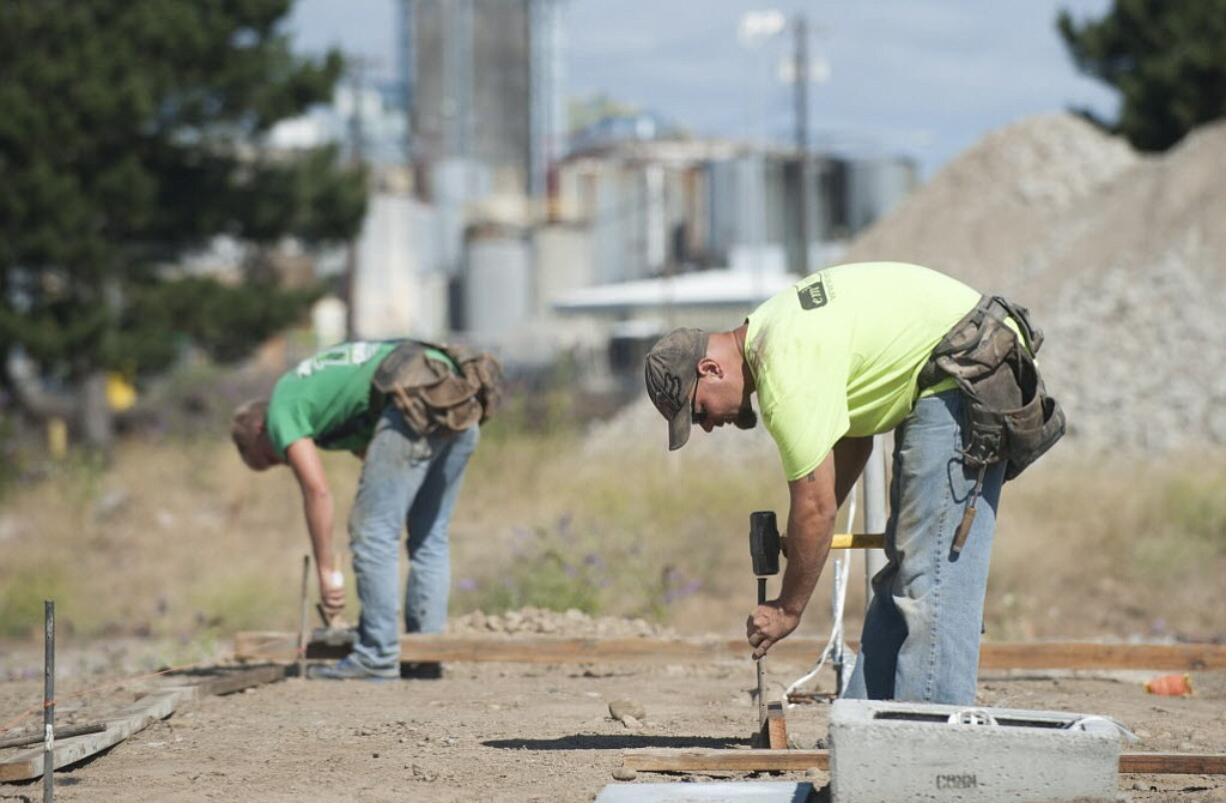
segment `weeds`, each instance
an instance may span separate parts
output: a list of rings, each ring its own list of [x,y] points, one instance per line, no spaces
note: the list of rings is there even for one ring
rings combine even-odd
[[[41,632],[44,618],[43,600],[56,600],[61,613],[75,608],[63,572],[54,565],[43,565],[14,573],[0,584],[0,637],[18,638],[25,637]]]
[[[453,616],[479,607],[491,613],[526,606],[651,618],[680,630],[735,632],[754,602],[746,535],[749,511],[774,508],[785,519],[787,491],[773,454],[760,461],[626,449],[593,460],[577,430],[559,425],[531,435],[509,427],[486,430],[471,464],[452,524]],[[294,629],[302,553],[308,549],[299,490],[287,469],[252,474],[239,463],[223,431],[210,440],[121,442],[111,468],[71,462],[5,496],[0,565],[0,636],[37,633],[43,599],[55,597],[61,619],[72,622],[78,635],[150,633],[188,639],[223,638],[240,629]],[[1216,591],[1226,558],[1226,463],[1214,457],[1188,466],[1150,462],[1140,483],[1125,461],[1043,464],[1006,488],[986,612],[990,638],[1220,632]],[[337,502],[336,544],[350,581],[344,526],[361,463],[345,455],[328,455],[324,463]],[[801,635],[818,636],[829,626],[829,569],[807,611]],[[847,606],[847,632],[858,633],[863,588],[857,555]]]

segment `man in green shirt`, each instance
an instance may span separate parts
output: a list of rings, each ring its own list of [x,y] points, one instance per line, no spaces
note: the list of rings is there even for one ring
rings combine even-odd
[[[301,489],[307,528],[315,556],[321,602],[329,617],[340,612],[346,602],[340,574],[333,561],[334,502],[318,449],[351,451],[364,462],[349,525],[358,595],[362,605],[355,648],[351,655],[313,675],[330,679],[399,677],[398,589],[399,536],[406,523],[411,569],[403,608],[407,632],[441,632],[445,625],[450,585],[449,524],[467,462],[479,442],[476,424],[458,432],[443,429],[425,436],[415,431],[392,402],[375,409],[381,396],[372,396],[372,381],[378,368],[401,341],[356,342],[337,345],[302,361],[278,380],[270,398],[246,403],[235,412],[231,435],[245,464],[258,472],[277,465],[289,465]],[[443,375],[457,368],[445,352],[427,347],[425,358],[445,363]]]
[[[749,641],[758,657],[796,628],[827,559],[837,511],[865,465],[875,434],[897,429],[886,549],[889,565],[874,578],[875,597],[865,622],[860,655],[846,696],[962,704],[973,702],[988,564],[1005,464],[997,461],[978,472],[964,460],[966,400],[951,377],[921,388],[921,374],[938,344],[980,302],[980,294],[950,277],[919,266],[883,262],[830,267],[804,279],[760,305],[738,329],[710,334],[694,329],[675,330],[656,344],[646,359],[648,396],[668,422],[670,450],[683,446],[694,423],[708,432],[727,423],[746,429],[757,424],[750,396],[756,393],[761,418],[777,445],[789,487],[788,558],[779,598],[757,607],[746,622]],[[953,538],[967,506],[979,501],[963,546],[955,547]]]

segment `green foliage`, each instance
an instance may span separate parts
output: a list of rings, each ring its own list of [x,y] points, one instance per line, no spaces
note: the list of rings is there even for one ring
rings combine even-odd
[[[1198,541],[1226,552],[1226,477],[1221,476],[1180,477],[1168,483],[1165,489],[1161,509],[1169,527],[1177,536]]]
[[[161,369],[170,363],[184,337],[202,347],[214,361],[228,362],[243,358],[252,346],[292,324],[299,316],[301,310],[321,296],[322,288],[283,289],[266,280],[251,281],[242,286],[227,286],[207,278],[191,277],[177,280],[145,283],[132,287],[129,306],[121,320],[115,361],[121,365],[124,359],[134,360],[141,368]],[[168,337],[152,339],[146,335],[153,326],[161,328]]]
[[[1226,0],[1197,0],[1193,2],[1168,2],[1164,0],[1115,0],[1110,11],[1099,20],[1077,23],[1066,10],[1058,16],[1058,29],[1079,69],[1119,90],[1121,97],[1120,117],[1117,123],[1095,122],[1127,137],[1134,146],[1144,150],[1164,150],[1180,140],[1193,126],[1226,116]]]
[[[137,373],[161,369],[173,354],[177,338],[191,337],[219,359],[239,358],[263,336],[299,316],[312,293],[281,294],[266,285],[231,289],[198,279],[172,281],[162,267],[222,234],[261,246],[291,234],[309,243],[340,240],[355,232],[364,210],[365,178],[361,171],[339,169],[334,148],[277,155],[260,146],[271,125],[328,99],[344,65],[338,53],[308,60],[293,54],[282,23],[292,0],[11,0],[0,5],[0,243],[0,355],[19,344],[48,372],[71,382],[100,369]]]
[[[9,638],[27,637],[42,630],[44,619],[43,600],[56,599],[57,610],[61,617],[69,608],[66,595],[67,587],[62,572],[53,566],[44,565],[39,567],[27,566],[6,576],[0,574],[0,637]]]
[[[231,633],[237,630],[267,628],[277,620],[270,621],[270,613],[284,608],[287,601],[279,594],[276,585],[269,583],[267,569],[258,569],[230,573],[221,580],[216,576],[202,577],[190,599],[190,605],[199,612],[198,621],[212,633]]]

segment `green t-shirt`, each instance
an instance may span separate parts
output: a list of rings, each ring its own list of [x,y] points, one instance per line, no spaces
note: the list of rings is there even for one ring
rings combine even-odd
[[[917,376],[938,342],[979,300],[980,294],[959,281],[927,268],[901,263],[879,262],[834,266],[805,278],[763,303],[749,317],[744,353],[755,381],[762,421],[777,444],[788,481],[799,479],[817,467],[840,438],[866,436],[891,430],[904,420],[917,398]],[[926,395],[956,386],[948,379],[924,391]]]
[[[378,365],[401,341],[355,341],[334,346],[304,360],[279,379],[270,398],[266,423],[271,442],[279,455],[284,459],[287,448],[296,441],[308,437],[314,439],[321,448],[359,452],[368,446],[378,417],[370,414],[371,382]],[[443,352],[428,348],[426,352],[429,357],[446,361],[454,371],[455,365]],[[341,437],[329,437],[339,431],[345,432]]]

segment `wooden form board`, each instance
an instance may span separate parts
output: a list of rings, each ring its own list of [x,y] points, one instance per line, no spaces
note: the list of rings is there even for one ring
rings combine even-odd
[[[657,663],[697,663],[720,659],[748,658],[749,648],[743,639],[701,641],[697,640],[637,638],[612,639],[505,636],[406,635],[401,637],[401,660],[405,662],[506,662],[568,664],[622,662]],[[1108,644],[1073,642],[985,642],[980,649],[981,670],[1023,669],[1112,670],[1136,669],[1182,671],[1226,669],[1226,645],[1200,644]],[[285,632],[239,632],[235,638],[235,655],[242,661],[293,661],[296,655],[296,636]],[[812,639],[794,638],[779,642],[769,653],[772,660],[810,664],[820,653],[825,643]],[[341,657],[349,648],[313,642],[308,647],[308,658]]]
[[[829,752],[825,750],[718,749],[717,750],[652,750],[623,752],[623,767],[638,771],[661,772],[707,772],[711,771],[768,772],[803,771],[809,769],[829,770]],[[1226,774],[1226,754],[1123,753],[1120,757],[1120,772],[1148,774]]]
[[[190,682],[191,676],[169,676],[170,681],[187,681],[181,685],[167,685],[148,694],[110,716],[103,731],[56,741],[54,747],[54,768],[59,769],[76,763],[111,747],[159,720],[167,718],[190,703],[207,696],[227,694],[286,678],[286,666],[263,666],[229,672],[194,683]],[[25,781],[43,776],[44,748],[40,745],[0,760],[0,782]]]

